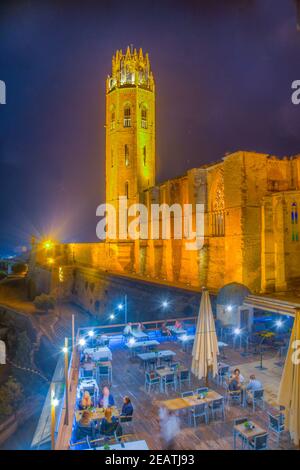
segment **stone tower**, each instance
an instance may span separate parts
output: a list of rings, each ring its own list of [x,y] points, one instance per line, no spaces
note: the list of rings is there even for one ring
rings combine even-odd
[[[118,212],[119,206],[119,196],[126,196],[128,205],[139,202],[139,196],[143,190],[155,185],[155,86],[148,55],[139,50],[128,47],[125,54],[118,49],[112,59],[112,71],[106,82],[106,203],[113,204]]]

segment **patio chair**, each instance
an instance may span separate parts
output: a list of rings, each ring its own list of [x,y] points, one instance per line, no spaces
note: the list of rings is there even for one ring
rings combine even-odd
[[[254,439],[248,441],[248,448],[251,450],[256,450],[254,451],[263,450],[267,450],[268,448],[268,433],[265,433],[258,436],[254,437]]]
[[[181,385],[186,382],[188,382],[190,387],[191,383],[191,379],[190,372],[187,368],[186,370],[182,370],[179,372],[178,379],[180,389],[181,389]]]
[[[154,386],[154,387],[158,385],[159,387],[160,385],[161,378],[154,372],[147,372],[146,370],[145,375],[145,389],[149,394],[151,391],[151,387]]]
[[[164,365],[157,365],[155,369],[156,370],[162,370],[166,368]]]
[[[95,436],[95,426],[93,422],[92,422],[88,425],[90,426],[83,426],[78,423],[77,422],[76,433],[76,439],[79,441],[83,439],[88,437],[93,439]]]
[[[80,371],[80,378],[94,378],[95,376],[94,370],[93,369],[89,370],[87,370],[83,368],[81,368]]]
[[[192,391],[186,391],[181,393],[181,398],[190,397],[194,396],[194,392]]]
[[[248,393],[251,397],[252,402],[253,412],[255,411],[255,408],[258,403],[261,403],[262,408],[265,409],[264,394],[264,390],[262,389],[258,389],[260,390],[249,390]]]
[[[211,412],[213,420],[219,411],[222,415],[222,418],[224,422],[225,420],[225,413],[224,398],[220,398],[222,399],[214,400],[209,406],[209,408]]]
[[[234,426],[237,426],[244,423],[249,421],[249,418],[247,417],[241,417],[243,418],[238,418],[234,420]],[[244,448],[247,442],[247,441],[244,436],[235,430],[234,431],[235,435],[241,439],[242,443],[242,447]]]
[[[205,422],[207,425],[209,421],[208,408],[206,403],[202,404],[200,404],[193,407],[190,412],[191,414],[191,418],[193,421],[194,427],[196,427],[197,423],[197,418],[201,418],[204,417]]]
[[[280,435],[285,431],[284,420],[284,415],[282,414],[275,416],[268,413],[269,419],[269,430],[273,431],[276,434],[277,438],[277,444],[279,444],[280,439]]]
[[[207,393],[209,389],[207,388],[209,387],[201,387],[197,389],[196,388],[195,394],[198,395],[205,393]]]
[[[230,372],[230,367],[228,366],[223,366],[218,369],[217,380],[218,384],[222,386],[224,386],[225,381],[228,376]]]
[[[111,368],[107,365],[99,365],[98,370],[98,374],[99,380],[100,382],[102,377],[108,378],[106,379],[111,382],[112,377],[111,376]]]
[[[162,380],[163,388],[165,393],[168,394],[168,388],[169,386],[174,388],[175,391],[176,389],[176,378],[175,373],[171,373],[166,375],[165,375]]]
[[[167,364],[168,367],[169,365],[169,368],[172,361],[172,356],[163,356],[161,359],[161,363],[163,363]]]
[[[152,370],[156,369],[157,363],[157,358],[150,358],[152,359],[148,359],[145,364],[146,365],[146,369],[151,370]]]
[[[107,357],[103,357],[99,358],[99,362],[109,362],[110,360],[108,356]]]
[[[240,390],[234,391],[230,391],[228,388],[226,391],[226,399],[227,405],[234,404],[242,405],[242,391]]]

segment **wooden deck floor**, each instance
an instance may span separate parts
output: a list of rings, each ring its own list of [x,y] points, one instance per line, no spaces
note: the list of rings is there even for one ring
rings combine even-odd
[[[146,393],[144,387],[144,371],[137,358],[130,358],[127,351],[121,347],[113,348],[113,383],[111,389],[117,405],[121,407],[122,403],[122,397],[126,395],[130,396],[134,407],[134,422],[130,426],[137,439],[144,439],[151,450],[159,450],[163,449],[160,435],[159,408],[161,401],[179,396],[179,392],[170,391],[168,396],[158,392]],[[176,439],[174,450],[220,450],[233,449],[233,437],[232,432],[234,419],[246,416],[255,421],[264,428],[268,428],[268,420],[267,411],[276,410],[267,404],[265,410],[259,408],[253,413],[251,407],[243,408],[236,405],[226,407],[226,418],[224,423],[221,419],[211,421],[208,425],[200,423],[196,428],[189,426],[184,415],[180,414],[181,430]],[[182,352],[178,343],[171,341],[160,344],[159,349],[171,349],[176,352],[175,360],[179,360],[189,368],[191,363],[191,353]],[[274,449],[296,449],[291,442],[287,433],[283,434],[279,445],[277,445],[276,436],[270,433],[269,448]],[[247,363],[246,378],[249,371],[249,363],[254,359],[244,358],[236,351],[228,350],[226,362],[231,365]],[[194,389],[203,383],[193,377],[191,389],[188,384],[182,390]],[[212,382],[208,385],[223,395],[225,391]],[[241,372],[244,372],[241,365]]]

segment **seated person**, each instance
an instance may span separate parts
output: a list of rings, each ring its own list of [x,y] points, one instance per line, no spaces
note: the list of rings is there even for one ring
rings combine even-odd
[[[83,395],[82,400],[81,400],[79,408],[84,410],[93,406],[92,399],[89,392],[87,391],[85,391]]]
[[[104,386],[99,398],[99,407],[104,408],[108,408],[112,406],[114,406],[115,402],[114,403],[114,398],[112,394],[110,394],[110,390],[109,390],[108,386]]]
[[[123,331],[124,336],[128,336],[132,335],[132,325],[130,321],[125,327]]]
[[[241,373],[240,374],[240,370],[238,368],[233,371],[232,379],[233,378],[234,378],[241,384],[242,384],[246,381],[245,380]]]
[[[182,323],[178,320],[176,320],[175,324],[175,328],[178,329],[182,329],[183,327]]]
[[[112,416],[112,412],[111,408],[107,408],[104,413],[104,417],[101,421],[99,427],[100,433],[101,435],[110,436],[115,435],[113,434],[117,431],[117,427],[120,430],[116,433],[119,435],[122,435],[121,429],[118,421],[116,417]]]
[[[140,321],[137,326],[137,331],[142,332],[145,330],[145,327]]]
[[[133,407],[130,398],[127,396],[125,396],[123,400],[123,404],[121,412],[121,416],[132,416],[133,412]]]
[[[263,387],[260,381],[257,379],[256,378],[254,374],[252,374],[251,376],[250,374],[250,379],[248,384],[246,388],[248,392],[249,391],[252,391],[259,390],[263,389]]]
[[[229,382],[228,387],[229,391],[232,392],[239,392],[241,389],[241,385],[239,381],[234,377],[232,377]]]
[[[82,414],[81,418],[77,424],[76,434],[77,439],[79,440],[87,436],[89,436],[93,438],[95,435],[95,427],[94,422],[89,411],[85,410]]]
[[[166,324],[166,323],[165,321],[162,325],[161,330],[162,335],[166,336],[170,336],[172,335],[170,330],[169,329]]]

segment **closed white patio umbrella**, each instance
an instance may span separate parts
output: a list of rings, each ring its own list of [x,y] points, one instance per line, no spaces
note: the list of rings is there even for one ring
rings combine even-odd
[[[217,359],[217,355],[219,354],[218,343],[213,315],[211,305],[209,293],[207,289],[203,289],[201,299],[195,337],[192,354],[192,363],[191,370],[194,375],[199,379],[208,377],[209,369],[214,377],[217,373],[218,368]]]

